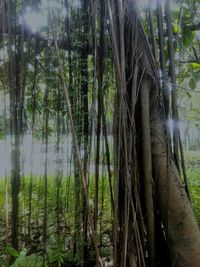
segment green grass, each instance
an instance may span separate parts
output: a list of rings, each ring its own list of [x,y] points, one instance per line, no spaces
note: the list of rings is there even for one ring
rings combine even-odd
[[[59,197],[58,197],[58,181],[56,177],[48,177],[47,204],[47,249],[48,257],[52,260],[58,259],[68,262],[73,261],[73,249],[74,235],[76,231],[74,223],[75,211],[75,198],[74,177],[63,177],[60,184]],[[40,252],[43,248],[43,241],[42,243],[43,231],[44,205],[44,181],[43,177],[33,177],[32,209],[31,228],[31,241],[27,244],[28,221],[29,213],[29,193],[30,177],[21,178],[21,190],[19,196],[19,236],[21,251],[19,251],[19,260],[24,262],[26,259],[24,255],[26,251],[32,251],[32,258],[28,258],[29,264],[33,259],[37,259],[40,254],[34,254],[36,250]],[[99,208],[101,221],[102,231],[109,229],[111,233],[111,209],[109,193],[108,177],[101,177],[99,180]],[[6,255],[5,238],[5,180],[0,178],[0,266],[4,266],[3,257],[2,255]],[[94,177],[90,177],[89,190],[89,196],[92,212],[94,208],[94,201],[95,181]],[[10,234],[11,210],[11,197],[10,178],[8,178],[8,188],[7,186],[9,209],[8,208],[9,221],[9,232]],[[80,231],[82,231],[82,204],[81,206],[82,201],[80,198]],[[102,189],[104,192],[104,198],[102,194]],[[59,226],[58,223],[58,213],[59,215]],[[80,242],[82,242],[82,238],[80,236]],[[33,266],[43,266],[39,264]],[[21,266],[30,266],[26,264]],[[100,230],[100,226],[99,224],[98,230]],[[33,251],[32,246],[35,247]],[[105,254],[109,252],[106,250]]]
[[[191,160],[200,160],[200,151],[186,151],[184,152],[185,158],[186,161]]]
[[[196,217],[199,224],[200,226],[200,151],[188,151],[190,152],[185,152],[185,156],[187,173],[188,180],[189,184],[191,200],[192,206]]]
[[[69,260],[73,259],[71,244],[73,244],[74,232],[74,222],[75,199],[74,177],[63,177],[60,188],[59,199],[62,208],[58,211],[56,207],[57,191],[57,182],[56,177],[48,177],[47,208],[48,240],[48,253],[50,258],[59,258],[65,260]],[[188,181],[190,190],[191,202],[195,215],[200,226],[200,152],[191,151],[185,153],[186,164]],[[44,195],[43,189],[44,187],[44,181],[43,177],[33,177],[33,184],[32,207],[32,236],[33,240],[36,239],[37,249],[40,249],[40,242],[42,236]],[[107,176],[99,180],[99,210],[103,213],[102,218],[103,231],[111,233],[111,212],[109,192],[109,186]],[[19,196],[20,206],[20,228],[21,234],[27,231],[29,196],[29,191],[30,177],[25,177],[21,183],[21,191]],[[0,228],[0,255],[0,266],[4,266],[1,261],[1,254],[5,253],[5,247],[2,245],[3,243],[5,215],[5,179],[0,179],[0,219],[1,223]],[[94,177],[90,177],[89,190],[89,195],[91,207],[93,209],[94,203],[95,181]],[[60,240],[61,247],[58,246],[58,241],[56,229],[57,220],[56,216],[60,212],[60,223],[63,228],[60,230],[64,231]],[[11,199],[10,178],[8,178],[7,183],[9,214],[9,221],[10,223],[11,205]],[[109,242],[107,233],[104,237],[105,247],[103,245],[102,252],[104,256],[111,255],[111,252],[105,244]],[[24,248],[21,252],[20,256],[20,260],[27,260],[24,256],[25,247],[22,239],[21,243]],[[34,254],[29,260],[33,259],[34,257],[38,258],[38,255]],[[104,190],[104,197],[102,198],[102,190]],[[63,252],[63,244],[65,244],[64,255]],[[102,199],[104,203],[103,210],[102,210]],[[35,237],[40,235],[38,241]],[[27,251],[30,247],[26,247]],[[40,266],[39,262],[38,265],[33,266]]]

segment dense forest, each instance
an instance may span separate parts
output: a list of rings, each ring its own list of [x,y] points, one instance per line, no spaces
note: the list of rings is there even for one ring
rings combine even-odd
[[[25,267],[63,266],[70,267],[200,267],[200,122],[200,0],[28,0],[0,0],[0,148],[1,152],[0,167],[0,266]]]

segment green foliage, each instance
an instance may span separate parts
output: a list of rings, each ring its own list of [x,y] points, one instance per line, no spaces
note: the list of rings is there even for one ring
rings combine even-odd
[[[73,252],[74,236],[74,223],[75,191],[73,179],[72,177],[54,177],[49,176],[48,179],[47,206],[47,223],[48,227],[47,236],[47,242],[46,253],[47,257],[45,262],[46,266],[60,266],[65,263],[69,264],[81,264],[83,260],[81,254],[83,243],[82,235],[78,240],[78,246],[80,249],[75,256]],[[27,247],[19,252],[9,246],[6,248],[2,247],[0,251],[5,251],[11,256],[16,258],[12,266],[13,267],[42,267],[43,257],[35,252],[41,253],[43,250],[43,243],[41,242],[43,233],[43,209],[44,197],[43,193],[44,183],[43,178],[36,177],[32,177],[33,186],[32,203],[31,232],[31,239],[28,245],[26,245],[20,236],[21,243]],[[100,217],[103,236],[103,255],[112,257],[112,246],[110,242],[110,238],[108,233],[111,233],[111,211],[109,191],[108,177],[100,177],[99,184],[100,191],[99,204]],[[21,188],[21,192],[19,196],[20,210],[20,219],[19,224],[24,233],[27,233],[27,224],[29,201],[29,193],[30,177],[24,177],[23,183]],[[95,259],[93,245],[89,239],[87,242],[87,260],[92,263]],[[93,201],[95,193],[95,179],[92,175],[90,178],[89,195],[93,206]],[[4,191],[4,180],[0,179],[0,190]],[[4,198],[0,199],[0,205],[3,211],[4,202]],[[59,187],[59,198],[57,203],[58,185]],[[57,225],[58,219],[57,214],[59,214],[59,225]],[[102,204],[102,191],[104,195]],[[0,267],[2,263],[2,261],[0,257]],[[9,184],[9,195],[10,193],[10,182]],[[0,234],[2,229],[0,226]]]
[[[13,247],[9,246],[7,246],[6,249],[7,252],[10,256],[17,257],[19,256],[19,254]]]
[[[39,113],[40,114],[42,114],[43,109],[44,105],[44,96],[40,90],[36,90],[35,100],[35,104],[32,95],[27,97],[26,100],[26,109],[31,115],[34,111],[34,104],[35,106],[35,111]]]
[[[23,250],[22,250],[15,261],[10,267],[41,267],[42,265],[42,257],[40,256],[35,255],[35,254],[28,256],[26,254],[26,249],[25,249]]]
[[[191,199],[193,209],[196,217],[199,224],[200,226],[200,179],[199,181],[200,174],[200,170],[199,165],[200,167],[200,153],[198,152],[192,151],[186,153],[186,158],[187,174],[189,182]]]
[[[200,63],[196,63],[194,62],[189,65],[193,68],[191,69],[197,70],[195,69],[200,69]]]
[[[51,253],[48,253],[49,257],[50,264],[51,263],[55,263],[53,264],[57,263],[57,266],[60,267],[63,262],[64,264],[64,261],[65,257],[66,257],[64,252],[63,251],[60,246],[58,246],[56,247],[49,252]]]
[[[196,80],[193,76],[192,78],[190,78],[189,82],[189,86],[193,91],[196,87],[197,83],[196,84]]]
[[[44,126],[40,128],[35,131],[35,137],[38,139],[42,139],[44,140],[47,135],[50,137],[53,135],[54,131],[52,127],[50,125],[46,130],[46,127]]]
[[[179,32],[179,28],[177,24],[173,23],[172,28],[173,33],[175,34]]]
[[[186,29],[183,29],[182,34],[182,38],[184,47],[188,48],[192,43],[192,41],[193,41],[195,37],[195,33],[190,30]]]
[[[58,76],[58,65],[50,47],[39,47],[37,56],[38,68],[36,72],[35,63],[36,51],[33,37],[28,42],[24,41],[28,51],[22,57],[27,58],[27,76],[25,88],[24,105],[28,123],[31,123],[34,111],[36,116],[35,121],[36,126],[34,133],[37,138],[43,139],[47,136],[52,136],[57,129],[53,126],[59,114],[63,118],[66,114],[65,98],[61,89],[62,85]],[[46,252],[49,262],[45,265],[58,266],[71,262],[81,265],[83,260],[80,252],[83,246],[81,234],[77,242],[80,249],[75,256],[73,252],[74,236],[77,230],[74,226],[75,194],[74,177],[63,177],[59,183],[57,177],[48,177],[47,200],[47,243]],[[69,52],[60,49],[61,58],[63,62],[66,81],[69,82],[69,68],[72,67],[70,90],[70,97],[73,103],[72,108],[76,126],[79,130],[78,135],[83,134],[80,126],[83,115],[80,87],[83,82],[88,82],[89,87],[88,98],[88,108],[92,106],[96,92],[94,76],[94,55],[88,55],[87,65],[82,59],[80,51],[83,45],[81,37],[83,29],[79,20],[80,14],[71,8],[69,27],[66,20],[59,19],[59,15],[56,11],[56,28],[58,36],[65,30],[68,36],[63,36],[71,44],[71,65],[69,65]],[[43,177],[33,177],[31,204],[31,238],[27,241],[27,225],[29,213],[30,196],[29,192],[30,186],[30,178],[25,176],[19,197],[20,208],[19,213],[20,243],[27,248],[19,252],[10,246],[2,248],[8,254],[16,258],[11,267],[23,267],[42,266],[43,258],[35,254],[38,250],[43,252],[43,245],[42,241],[44,209],[44,182]],[[195,62],[190,63],[181,68],[178,63],[179,59],[189,62],[188,55],[192,54],[192,45],[196,45],[195,32],[187,30],[186,26],[192,23],[190,0],[183,2],[183,12],[180,27],[177,21],[181,11],[177,7],[173,12],[173,32],[175,36],[179,33],[176,55],[176,69],[184,86],[191,90],[185,92],[185,95],[193,101],[192,90],[196,90],[200,77],[200,64]],[[99,180],[99,210],[101,214],[98,218],[102,229],[102,246],[101,251],[103,256],[108,257],[112,256],[112,244],[110,239],[112,224],[108,177],[102,175]],[[104,53],[106,54],[104,76],[102,89],[104,97],[105,113],[108,126],[112,124],[116,91],[112,57],[110,55],[110,46]],[[193,171],[188,173],[191,187],[192,204],[199,222],[200,206],[199,166],[192,166],[193,162],[188,162],[188,169]],[[95,197],[95,177],[89,176],[89,197],[93,211],[93,201]],[[0,181],[0,215],[4,215],[4,181]],[[87,244],[88,252],[88,259],[94,260],[94,251],[90,240]],[[200,119],[200,110],[192,106],[190,117]],[[49,126],[46,130],[44,116],[47,110],[49,115]],[[0,138],[3,138],[3,119],[0,118]],[[89,48],[93,45],[93,37],[89,28]],[[89,79],[85,76],[81,76],[80,72],[89,71]],[[19,14],[22,7],[22,1],[17,1]],[[168,60],[166,38],[165,43],[166,63]],[[98,29],[99,25],[97,21],[97,43],[99,38]],[[51,33],[48,31],[48,38],[51,39]],[[33,88],[35,92],[35,103],[33,96]],[[45,97],[47,90],[48,94],[47,102]],[[154,23],[156,24],[155,11],[154,13]],[[104,42],[109,46],[109,41]],[[107,127],[109,132],[113,131]],[[9,186],[9,197],[10,195],[10,184]],[[80,234],[82,229],[80,224]]]

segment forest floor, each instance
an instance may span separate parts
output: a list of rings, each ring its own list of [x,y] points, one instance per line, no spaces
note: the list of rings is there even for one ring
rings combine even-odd
[[[186,163],[187,175],[190,191],[191,201],[197,220],[200,226],[200,151],[187,151],[189,152],[185,152],[185,159]]]
[[[10,238],[11,193],[10,182],[9,177],[7,180],[7,207],[5,200],[6,183],[4,178],[0,178],[0,266],[9,266],[5,264],[7,260],[5,256],[9,254],[16,257],[20,261],[22,265],[12,265],[13,267],[20,266],[41,266],[43,247],[43,240],[44,199],[43,188],[44,190],[43,177],[33,176],[33,183],[31,205],[31,238],[28,237],[28,229],[30,197],[30,177],[23,177],[21,183],[21,190],[19,196],[20,207],[19,212],[19,239],[20,247],[25,247],[19,252],[15,252],[12,248],[8,246]],[[47,223],[48,227],[47,240],[48,240],[46,249],[48,256],[48,261],[52,263],[57,262],[71,262],[73,259],[73,247],[75,232],[74,224],[75,208],[75,198],[74,177],[63,177],[60,184],[59,177],[50,176],[48,180],[47,205]],[[109,187],[108,178],[106,177],[99,179],[99,204],[98,227],[98,238],[100,242],[102,256],[109,261],[112,257],[112,216],[109,193]],[[200,226],[200,152],[193,151],[185,152],[185,159],[192,206]],[[90,179],[89,194],[89,200],[92,211],[94,207],[95,181],[93,175]],[[31,262],[35,263],[37,258],[37,265],[31,265]],[[51,265],[47,264],[46,266],[63,266],[61,265]],[[8,221],[6,225],[6,212],[8,217]],[[80,225],[79,233],[82,231],[82,226]],[[95,258],[92,254],[87,257]],[[92,246],[88,242],[88,247]],[[80,259],[76,259],[77,263]]]

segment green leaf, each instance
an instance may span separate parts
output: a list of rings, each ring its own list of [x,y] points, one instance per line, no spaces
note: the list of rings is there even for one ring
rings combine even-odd
[[[17,257],[19,256],[19,254],[13,247],[9,246],[8,247],[7,245],[6,250],[10,256]]]
[[[177,24],[173,24],[172,27],[173,34],[174,33],[178,33],[179,28]]]
[[[185,29],[184,29],[182,33],[183,39],[183,44],[185,48],[186,46],[186,48],[190,46],[191,43],[192,45],[192,42],[195,36],[195,33],[189,30]]]
[[[57,262],[58,263],[63,263],[64,261],[64,254],[62,250],[60,249],[62,248],[57,247],[59,248],[56,248],[51,251],[50,258],[50,262],[53,263]]]
[[[197,69],[200,68],[200,64],[198,63],[193,62],[193,63],[190,64],[190,65],[193,69]]]
[[[190,98],[193,96],[187,91],[186,90],[186,95]]]
[[[34,254],[30,255],[31,256],[26,256],[27,251],[25,250],[27,249],[23,249],[12,265],[9,266],[12,267],[38,267],[43,265],[41,265],[42,259],[41,257]]]
[[[196,81],[194,77],[192,77],[189,81],[189,86],[193,91],[196,87]]]
[[[198,72],[193,72],[192,76],[194,77],[196,81],[199,81],[200,79],[200,73]]]

